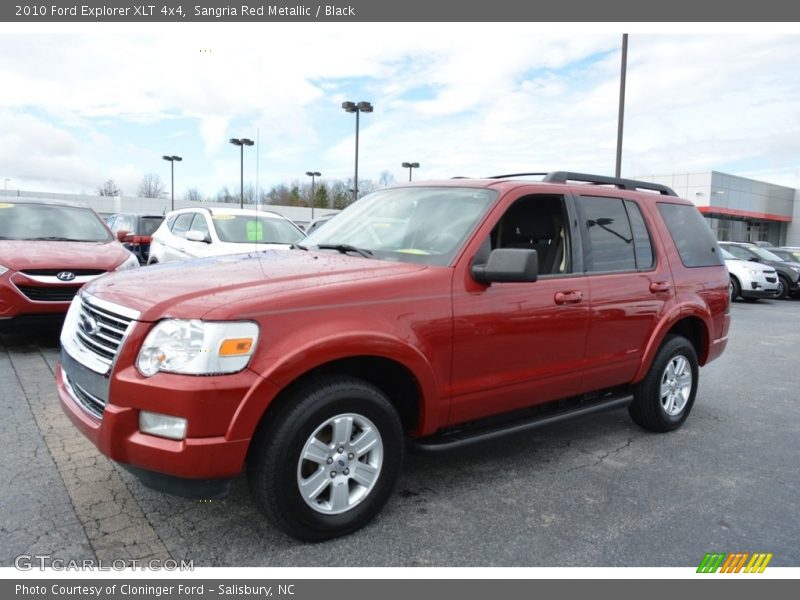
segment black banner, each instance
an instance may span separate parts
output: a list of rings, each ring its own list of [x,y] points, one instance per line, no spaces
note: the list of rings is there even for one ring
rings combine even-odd
[[[707,22],[790,22],[800,19],[800,4],[778,0],[764,0],[757,2],[710,0],[699,2],[692,0],[673,0],[669,2],[643,2],[639,0],[573,0],[565,2],[521,2],[517,0],[494,0],[490,3],[471,0],[432,3],[428,0],[406,0],[402,2],[380,2],[373,0],[328,0],[324,2],[282,1],[227,2],[223,0],[205,0],[201,2],[184,2],[172,0],[72,0],[19,1],[0,5],[0,21],[21,22],[387,22]]]

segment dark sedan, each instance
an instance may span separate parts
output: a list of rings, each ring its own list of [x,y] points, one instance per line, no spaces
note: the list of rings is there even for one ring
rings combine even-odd
[[[142,265],[147,263],[152,235],[163,221],[164,216],[160,215],[124,213],[117,213],[110,216],[107,220],[108,226],[123,245],[134,254]]]

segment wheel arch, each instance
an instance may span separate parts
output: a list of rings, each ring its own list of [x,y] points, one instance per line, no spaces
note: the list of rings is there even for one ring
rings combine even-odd
[[[710,333],[711,329],[705,318],[699,314],[695,313],[685,307],[673,313],[672,318],[664,320],[649,341],[639,368],[632,383],[638,383],[645,377],[659,349],[669,335],[679,335],[689,340],[696,352],[699,365],[704,365],[708,360],[711,338]]]

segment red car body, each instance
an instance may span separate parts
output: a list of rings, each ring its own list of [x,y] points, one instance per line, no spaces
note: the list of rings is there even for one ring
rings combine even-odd
[[[99,276],[115,270],[132,256],[111,234],[100,218],[89,207],[79,207],[98,221],[108,234],[107,239],[98,242],[12,239],[0,238],[0,265],[8,270],[0,274],[0,323],[21,317],[63,316],[80,287]],[[10,207],[34,202],[15,199],[14,203],[4,203]],[[64,203],[36,203],[38,205],[68,206]],[[6,216],[5,210],[0,209],[0,220]]]
[[[88,413],[65,383],[65,373],[72,379],[84,368],[68,355],[57,373],[60,402],[72,421],[106,456],[140,470],[197,481],[236,477],[242,470],[257,426],[276,398],[308,374],[340,369],[365,373],[391,372],[389,388],[403,391],[410,399],[402,412],[409,437],[425,437],[461,423],[595,391],[634,385],[644,378],[667,334],[678,332],[692,340],[701,366],[719,356],[726,346],[729,323],[728,274],[723,264],[687,269],[657,207],[657,201],[692,206],[679,198],[580,184],[548,184],[514,181],[454,181],[433,183],[437,186],[480,186],[496,190],[497,198],[446,267],[385,261],[319,251],[273,251],[153,267],[96,280],[84,289],[88,301],[106,302],[132,310],[130,326],[110,369],[102,418]],[[469,270],[483,240],[514,201],[527,194],[557,194],[570,197],[586,193],[591,186],[591,194],[637,201],[650,231],[655,259],[653,268],[632,272],[591,274],[584,272],[527,283],[483,284]],[[235,374],[202,377],[163,373],[145,378],[136,367],[137,354],[155,323],[168,318],[213,321],[244,320],[259,323],[259,346],[246,368]],[[182,417],[189,421],[185,439],[174,441],[139,431],[139,411],[152,411]]]

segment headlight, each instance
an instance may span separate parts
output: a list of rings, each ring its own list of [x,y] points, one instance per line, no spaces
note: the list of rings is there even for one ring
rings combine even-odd
[[[758,277],[761,272],[759,270],[753,269],[748,269],[748,272],[750,276],[754,278]]]
[[[183,374],[197,375],[226,374],[238,372],[246,367],[256,347],[259,332],[258,325],[252,322],[207,322],[196,320],[167,319],[160,322],[150,331],[139,353],[136,364],[140,373],[145,376],[152,376],[160,371]]]
[[[1,264],[0,265],[0,276],[7,272],[9,269]]]
[[[123,271],[140,267],[139,262],[135,255],[130,254],[128,258],[115,269],[117,271]]]

